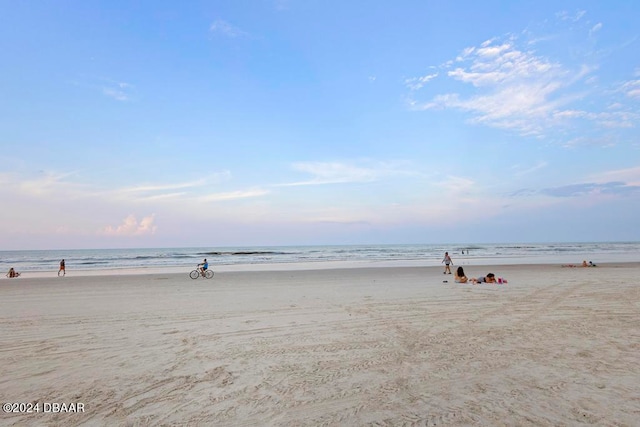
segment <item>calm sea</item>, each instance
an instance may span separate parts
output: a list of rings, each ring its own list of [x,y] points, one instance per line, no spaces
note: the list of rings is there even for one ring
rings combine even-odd
[[[640,242],[599,242],[595,243],[471,244],[385,245],[316,246],[248,247],[175,248],[52,250],[0,251],[0,271],[6,272],[11,266],[20,271],[57,271],[59,261],[64,258],[68,270],[93,270],[153,267],[183,267],[188,270],[206,257],[213,268],[217,265],[242,265],[300,263],[316,263],[332,261],[369,262],[374,264],[384,262],[409,263],[413,265],[435,266],[440,265],[445,251],[449,252],[456,265],[567,263],[579,263],[585,260],[596,263],[615,262],[640,262]]]

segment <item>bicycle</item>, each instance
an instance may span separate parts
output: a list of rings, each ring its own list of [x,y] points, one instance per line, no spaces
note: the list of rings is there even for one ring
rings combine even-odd
[[[191,279],[196,279],[201,276],[207,279],[209,279],[213,278],[214,274],[214,272],[213,271],[208,269],[203,272],[198,268],[192,271],[191,271],[189,275]]]

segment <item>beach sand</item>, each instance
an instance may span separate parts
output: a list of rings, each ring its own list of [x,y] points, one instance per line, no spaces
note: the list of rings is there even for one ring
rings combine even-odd
[[[464,266],[469,277],[491,272],[508,279],[508,285],[457,284],[439,268],[403,267],[265,271],[218,271],[212,280],[190,280],[186,273],[75,276],[0,279],[0,402],[40,402],[40,413],[0,413],[0,425],[19,426],[209,425],[224,426],[395,426],[400,425],[485,426],[639,426],[640,412],[640,263],[602,265],[595,268],[562,268],[558,265]],[[82,403],[83,413],[52,413],[53,403]]]

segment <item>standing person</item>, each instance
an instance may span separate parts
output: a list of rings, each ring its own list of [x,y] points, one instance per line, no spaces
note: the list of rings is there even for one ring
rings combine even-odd
[[[453,265],[452,259],[451,258],[448,253],[449,252],[445,252],[444,258],[441,262],[445,264],[445,272],[444,270],[443,274],[451,274],[450,265]]]
[[[60,261],[58,275],[59,277],[61,272],[64,277],[66,274],[65,264],[65,260],[63,259]]]

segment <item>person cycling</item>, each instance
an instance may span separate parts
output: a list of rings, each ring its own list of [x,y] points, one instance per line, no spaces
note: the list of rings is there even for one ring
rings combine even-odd
[[[200,272],[202,276],[205,276],[205,273],[208,268],[208,263],[206,258],[205,258],[203,263],[199,264],[198,265]]]

